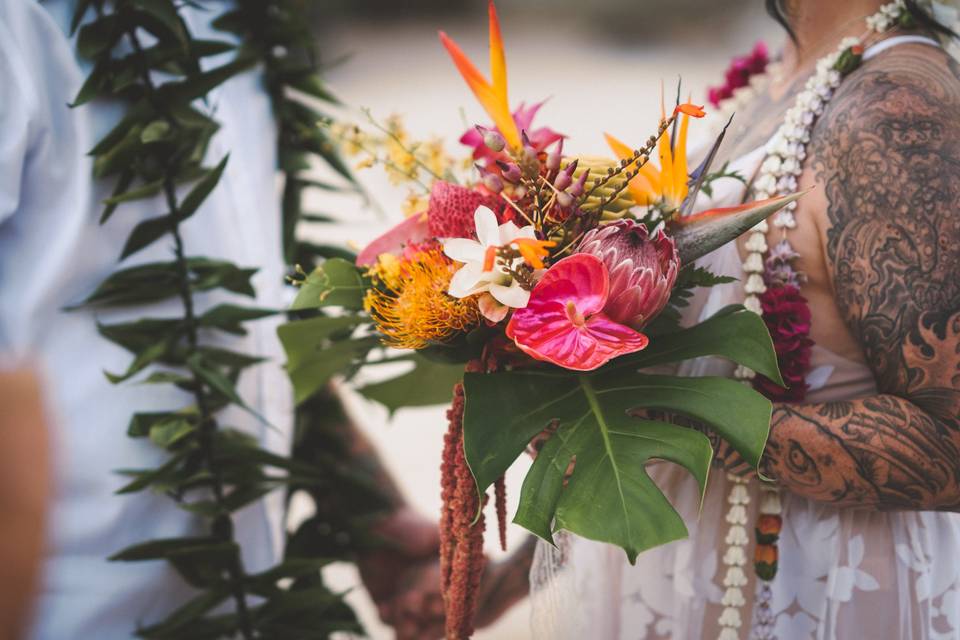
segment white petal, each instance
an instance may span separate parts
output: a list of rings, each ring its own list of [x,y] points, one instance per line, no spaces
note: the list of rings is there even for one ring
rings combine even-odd
[[[484,247],[476,241],[462,238],[455,238],[447,240],[443,244],[443,250],[446,255],[452,259],[462,263],[477,262],[483,262],[484,258]]]
[[[522,237],[534,239],[536,238],[536,233],[535,229],[532,225],[528,225],[520,228],[517,237]]]
[[[488,286],[488,282],[483,278],[482,265],[475,263],[468,263],[459,269],[452,278],[447,291],[450,295],[456,298],[463,298],[474,294],[484,289]]]
[[[509,221],[499,226],[500,245],[506,245],[518,238],[524,237],[529,238],[536,238],[534,227],[529,225],[520,229],[513,221]]]
[[[485,206],[479,206],[475,212],[475,223],[477,235],[482,247],[497,246],[501,244],[499,240],[499,228],[496,216],[492,210]]]
[[[494,298],[488,293],[482,293],[478,299],[478,304],[481,314],[488,320],[494,323],[497,323],[503,320],[509,312],[510,308],[506,305],[502,304]]]
[[[517,282],[513,282],[509,287],[494,283],[489,285],[489,290],[492,296],[498,301],[510,307],[517,308],[525,308],[529,302],[530,292],[522,288]]]

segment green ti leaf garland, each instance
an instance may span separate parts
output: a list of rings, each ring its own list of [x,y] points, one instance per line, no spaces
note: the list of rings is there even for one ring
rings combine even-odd
[[[294,0],[239,0],[214,25],[237,36],[239,43],[194,39],[179,11],[194,4],[160,0],[78,0],[72,22],[79,54],[92,62],[93,68],[71,106],[79,107],[99,98],[127,104],[125,115],[93,148],[94,178],[114,180],[116,188],[104,203],[101,224],[122,213],[124,203],[160,196],[167,210],[138,224],[118,254],[121,261],[162,239],[173,242],[174,260],[119,269],[75,308],[130,308],[175,298],[184,310],[180,318],[149,318],[98,327],[102,336],[132,352],[132,362],[125,371],[106,374],[113,383],[131,380],[152,368],[139,384],[171,384],[188,393],[193,402],[167,411],[134,414],[128,428],[128,437],[148,438],[169,455],[157,468],[120,470],[130,480],[119,493],[149,490],[170,496],[180,507],[207,520],[208,536],[147,541],[117,552],[111,559],[125,562],[167,560],[199,594],[161,621],[137,629],[139,637],[179,639],[297,637],[321,638],[338,631],[361,632],[355,617],[339,596],[326,589],[319,572],[328,559],[311,558],[310,529],[298,531],[283,563],[259,575],[246,572],[233,534],[232,513],[284,485],[308,491],[319,505],[326,494],[353,491],[368,513],[384,506],[368,480],[328,468],[307,448],[299,447],[300,459],[278,456],[260,448],[252,438],[218,422],[219,411],[229,405],[247,406],[234,387],[241,371],[262,361],[257,357],[203,344],[205,329],[242,336],[244,324],[277,311],[229,304],[199,309],[194,295],[215,290],[255,297],[250,278],[257,270],[189,254],[180,226],[196,212],[216,187],[229,160],[223,156],[212,168],[203,164],[218,123],[198,105],[213,88],[261,63],[279,128],[278,150],[286,184],[283,200],[284,254],[312,263],[311,244],[297,242],[295,232],[302,213],[301,198],[314,183],[300,175],[318,155],[352,184],[352,178],[317,125],[325,116],[291,93],[295,90],[323,101],[333,101],[317,76],[317,62],[305,2]],[[234,51],[233,60],[216,67],[203,69],[202,59]],[[341,514],[319,514],[303,526],[315,529],[324,517],[337,522]],[[359,543],[331,551],[329,557],[346,557]],[[297,417],[298,425],[316,422],[317,414]],[[342,511],[351,518],[359,508]]]

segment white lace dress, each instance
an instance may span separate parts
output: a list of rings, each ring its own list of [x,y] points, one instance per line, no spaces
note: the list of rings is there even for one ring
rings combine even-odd
[[[771,609],[775,616],[777,640],[931,640],[960,639],[960,514],[929,512],[887,512],[841,509],[784,493],[779,571],[773,583]],[[712,472],[702,513],[697,519],[697,485],[685,471],[673,465],[661,464],[650,470],[653,478],[679,508],[691,533],[689,538],[643,553],[632,567],[621,549],[560,533],[556,549],[540,541],[531,573],[532,637],[545,640],[641,640],[659,638],[686,640],[717,638],[723,592],[721,558],[728,526],[724,520],[728,482],[722,472]],[[872,375],[866,367],[815,346],[812,357],[809,402],[849,399],[876,393]],[[727,304],[743,301],[742,284],[738,282],[713,288],[701,302],[700,318],[706,318]],[[736,247],[731,244],[706,258],[714,272],[743,276]],[[681,375],[732,375],[733,365],[712,358],[683,364]],[[730,179],[717,182],[712,206],[734,205],[743,199],[743,185]],[[730,165],[743,175],[752,176],[763,157],[762,148]],[[743,608],[742,639],[749,639],[752,597]],[[749,522],[755,522],[758,488],[752,484]],[[751,569],[746,593],[754,593],[756,580]]]

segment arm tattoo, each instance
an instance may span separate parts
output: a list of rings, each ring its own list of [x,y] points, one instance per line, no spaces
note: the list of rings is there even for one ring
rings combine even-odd
[[[811,147],[811,166],[827,197],[826,250],[838,308],[862,348],[881,395],[846,402],[777,406],[767,455],[770,473],[794,493],[841,505],[893,509],[931,509],[960,510],[960,81],[954,61],[928,47],[906,45],[872,60],[846,80],[816,126]]]

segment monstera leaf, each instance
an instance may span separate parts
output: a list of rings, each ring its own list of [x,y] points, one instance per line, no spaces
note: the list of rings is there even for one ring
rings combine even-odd
[[[593,373],[579,374],[557,370],[485,374],[473,373],[465,375],[464,453],[482,493],[522,454],[530,440],[550,424],[555,431],[540,452],[525,479],[515,522],[547,541],[560,529],[591,539],[622,546],[632,563],[640,552],[688,535],[683,521],[646,472],[645,463],[663,459],[688,469],[704,493],[712,456],[710,440],[697,430],[630,416],[631,410],[641,408],[668,410],[700,420],[733,445],[749,464],[758,465],[767,438],[772,408],[769,401],[749,387],[729,379],[713,377],[677,377],[643,373],[639,368],[715,354],[745,365],[777,381],[781,381],[772,342],[760,316],[739,308],[728,308],[695,328],[660,337],[646,351],[618,360]],[[577,462],[572,476],[565,482],[565,473],[574,456]]]

